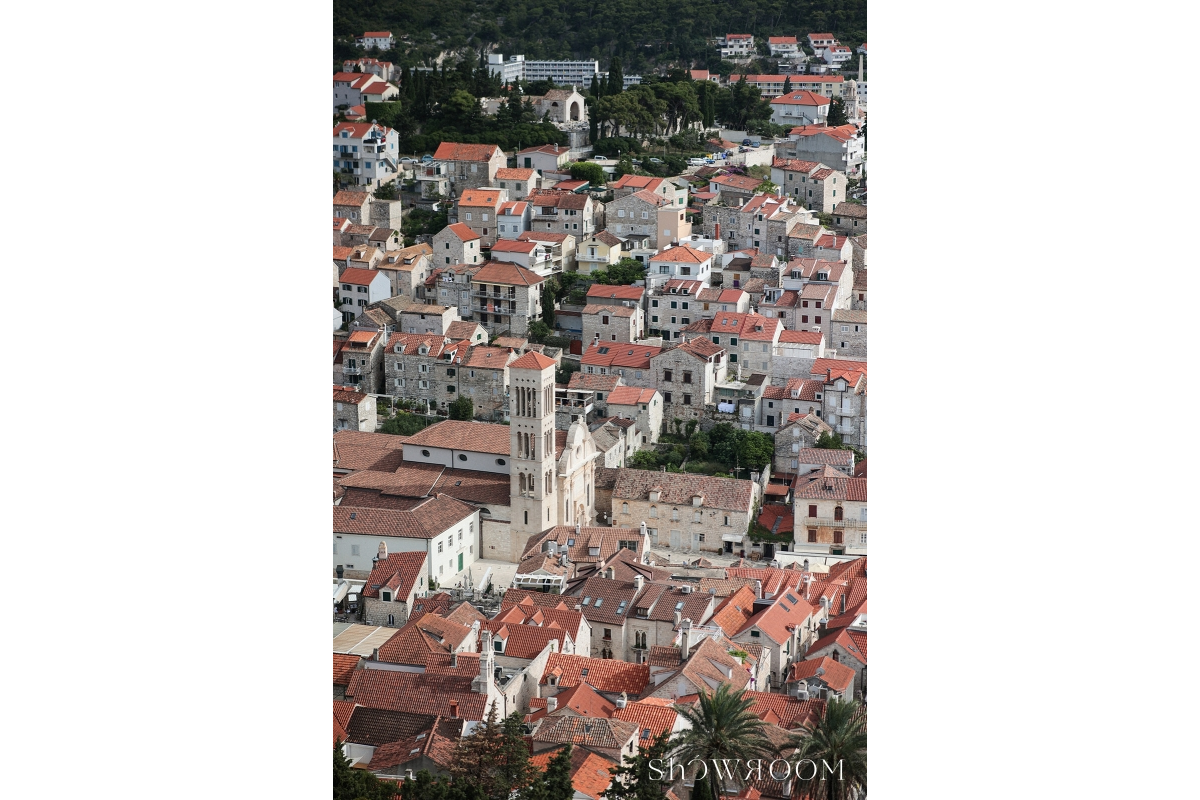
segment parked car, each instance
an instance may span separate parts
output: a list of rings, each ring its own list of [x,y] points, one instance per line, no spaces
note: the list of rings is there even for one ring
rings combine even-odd
[[[434,160],[432,154],[426,154],[422,156],[421,161],[423,163],[430,163]]]
[[[711,159],[697,158],[689,158],[687,162],[689,166],[701,166],[707,163],[712,163]]]
[[[658,164],[664,163],[661,161],[663,160],[653,157],[649,159],[650,164],[651,163]]]
[[[416,163],[416,159],[412,157],[403,157],[399,159],[399,163],[406,164],[411,164]]]
[[[746,138],[742,140],[742,145],[748,147],[753,145],[752,140],[748,138]]]

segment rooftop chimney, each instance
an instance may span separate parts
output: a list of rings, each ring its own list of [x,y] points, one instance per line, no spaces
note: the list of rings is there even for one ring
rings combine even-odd
[[[762,581],[755,579],[755,597],[758,599],[763,599],[763,590]]]
[[[339,582],[342,582],[344,574],[344,569],[343,565],[338,565],[336,568],[336,575]]]
[[[681,621],[681,611],[674,611],[674,625],[679,628]]]
[[[551,713],[557,709],[557,698],[552,696],[547,698],[546,699],[546,704],[547,712]]]
[[[841,593],[840,610],[841,615],[846,613],[846,595],[844,589],[842,595]]]
[[[639,593],[642,591],[644,584],[644,576],[640,574],[635,574],[633,581],[635,588],[636,592]]]
[[[617,699],[615,704],[616,708],[621,709],[626,708],[627,704],[627,694],[623,691],[621,694],[620,698]]]
[[[682,650],[681,655],[683,660],[686,660],[692,645],[692,621],[689,619],[684,619],[681,624],[681,646]]]
[[[451,700],[449,706],[450,704],[450,718],[458,718],[459,703],[455,700]]]

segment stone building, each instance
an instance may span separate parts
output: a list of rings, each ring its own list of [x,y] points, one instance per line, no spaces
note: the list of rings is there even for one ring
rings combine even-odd
[[[507,159],[498,146],[491,144],[466,144],[450,142],[442,142],[433,155],[435,162],[442,162],[449,175],[453,190],[460,194],[468,189],[492,186],[498,170],[505,167]]]
[[[672,201],[662,195],[643,189],[608,203],[605,210],[607,225],[607,229],[619,237],[644,236],[650,239],[652,248],[661,247],[658,229],[658,213],[661,208],[672,208]]]
[[[865,235],[867,231],[867,206],[849,202],[841,202],[832,210],[834,228],[839,232],[852,236]]]
[[[381,331],[358,330],[350,332],[346,338],[334,338],[334,347],[333,384],[356,386],[360,392],[373,393],[381,393],[384,375],[383,364],[384,337]]]
[[[754,248],[763,253],[772,253],[781,258],[790,256],[788,239],[797,226],[815,222],[814,213],[795,204],[790,198],[760,193],[756,193],[741,205],[728,207],[707,205],[702,210],[704,235],[725,240],[729,253],[742,248]],[[737,288],[725,281],[725,288]]]
[[[578,241],[590,237],[597,229],[597,217],[602,209],[602,204],[594,201],[590,195],[552,189],[534,190],[527,198],[532,207],[531,230],[537,232],[552,232],[568,234],[574,237]]]
[[[333,385],[333,430],[352,430],[374,432],[377,422],[376,401],[373,396],[360,392],[350,387]]]
[[[613,521],[618,525],[629,525],[636,521],[646,521],[652,547],[690,553],[711,552],[735,553],[747,547],[746,538],[756,497],[755,485],[752,481],[691,474],[656,472],[626,468],[619,470],[612,491]]]
[[[832,555],[867,555],[867,479],[849,477],[833,466],[826,465],[796,476],[792,485],[792,498],[795,511],[795,552],[801,554]]]
[[[464,341],[453,342],[442,334],[415,334],[393,333],[383,351],[383,371],[386,378],[386,390],[391,396],[421,401],[433,408],[445,406],[456,398],[458,385],[457,370],[470,345]]]
[[[840,358],[866,361],[867,357],[867,310],[836,309],[832,314],[833,344]]]
[[[493,412],[502,409],[506,403],[505,395],[508,384],[508,364],[517,359],[518,355],[510,349],[501,347],[474,346],[457,367],[458,383],[458,393],[469,397],[473,402],[476,415]]]
[[[498,237],[499,212],[501,207],[508,199],[507,190],[495,188],[479,188],[463,191],[456,205],[457,221],[466,225],[480,237],[480,246],[489,249],[496,241]]]
[[[377,263],[375,268],[388,276],[391,282],[391,296],[415,300],[417,287],[421,286],[431,270],[432,246],[426,242],[409,247],[386,252],[383,259]]]
[[[608,342],[632,343],[645,333],[642,309],[625,306],[607,306],[588,304],[581,310],[582,328],[582,341],[589,344],[595,341]]]
[[[502,168],[497,171],[496,178],[496,185],[500,188],[508,191],[509,198],[514,201],[524,199],[537,187],[538,177],[536,171],[531,168],[517,167],[519,168]]]
[[[634,420],[635,426],[629,434],[633,439],[634,451],[657,443],[662,430],[663,416],[663,405],[662,396],[656,389],[631,386],[620,386],[609,393],[607,400],[607,413],[622,419]]]
[[[700,338],[661,352],[651,358],[651,369],[655,386],[662,392],[664,405],[664,421],[669,424],[674,418],[687,419],[699,419],[703,414],[706,405],[713,402],[713,393],[717,385],[726,379],[726,347],[719,346],[706,339]]]
[[[482,237],[463,222],[459,222],[448,226],[434,235],[432,243],[433,253],[431,257],[435,267],[459,264],[482,264],[481,249]]]
[[[427,587],[426,578],[428,571],[426,552],[398,552],[388,553],[386,542],[381,542],[377,559],[361,595],[365,598],[364,620],[368,625],[385,626],[403,626],[408,620],[413,601],[418,593],[424,592]]]
[[[511,334],[523,336],[527,333],[530,321],[542,318],[542,285],[545,279],[534,272],[512,263],[489,261],[471,279],[471,315],[491,333],[507,331]]]
[[[550,263],[549,271],[555,272],[574,271],[576,267],[576,238],[570,234],[545,230],[539,231],[531,230],[520,234],[517,241],[536,242],[550,257]]]
[[[461,317],[472,320],[471,309],[471,279],[482,267],[483,263],[467,264],[460,263],[446,266],[435,265],[422,286],[417,289],[418,299],[421,303],[437,306],[457,306]]]
[[[780,186],[781,193],[785,194],[802,207],[824,213],[831,213],[835,207],[835,191],[840,189],[840,196],[844,198],[847,186],[845,174],[818,162],[793,159],[775,158],[772,164],[772,181]]]
[[[809,377],[823,381],[822,418],[842,436],[844,443],[864,451],[867,447],[867,362],[838,359],[817,359]]]

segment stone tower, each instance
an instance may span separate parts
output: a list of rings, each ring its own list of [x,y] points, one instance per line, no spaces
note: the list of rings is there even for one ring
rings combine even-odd
[[[510,485],[511,529],[518,539],[542,532],[556,525],[555,505],[556,464],[555,453],[555,360],[531,350],[509,365],[510,407]]]

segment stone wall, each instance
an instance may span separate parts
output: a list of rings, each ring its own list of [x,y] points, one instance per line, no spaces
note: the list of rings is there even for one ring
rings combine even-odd
[[[402,200],[383,200],[377,198],[370,204],[370,223],[378,227],[388,228],[394,230],[400,230],[401,226],[402,206]]]
[[[833,322],[833,334],[834,340],[828,344],[837,348],[838,358],[854,360],[867,360],[867,323],[858,323],[838,321]],[[843,327],[849,330],[842,331]]]
[[[365,601],[364,622],[370,625],[400,627],[406,623],[408,618],[408,609],[407,604],[400,602],[385,602],[377,598],[366,597]],[[389,622],[388,618],[389,614],[393,616],[393,621]]]

